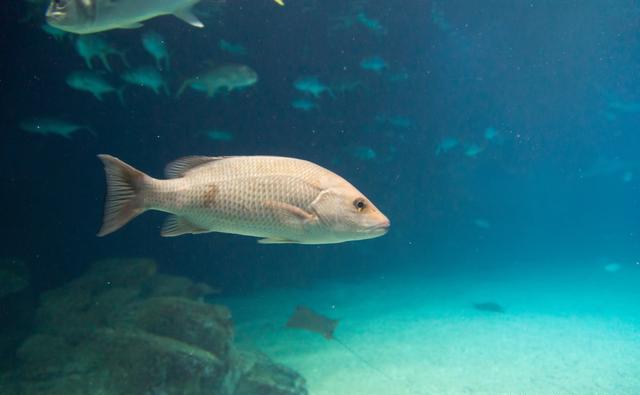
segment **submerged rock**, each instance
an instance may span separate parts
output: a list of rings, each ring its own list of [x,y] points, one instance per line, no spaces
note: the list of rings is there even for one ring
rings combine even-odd
[[[279,364],[275,364],[267,357],[261,354],[250,354],[248,353],[243,355],[243,361],[245,373],[240,379],[232,395],[290,395],[307,394],[306,385],[305,381],[298,373],[283,365]]]
[[[231,314],[225,306],[202,303],[202,296],[216,291],[205,284],[195,284],[186,278],[157,275],[154,261],[144,259],[99,261],[85,275],[58,289],[45,293],[37,313],[35,333],[25,340],[17,352],[18,366],[0,377],[0,394],[80,395],[90,394],[113,395],[307,395],[303,377],[287,367],[274,363],[265,356],[239,351],[234,347]]]
[[[4,297],[21,291],[29,285],[29,273],[25,263],[19,259],[11,258],[0,258],[0,299]]]

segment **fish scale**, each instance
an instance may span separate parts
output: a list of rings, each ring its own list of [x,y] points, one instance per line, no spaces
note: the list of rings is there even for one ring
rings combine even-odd
[[[279,224],[282,220],[277,214],[277,210],[265,209],[265,202],[283,202],[297,207],[306,208],[320,192],[318,188],[313,188],[308,180],[317,179],[324,169],[300,160],[295,169],[282,161],[268,158],[252,160],[235,160],[231,158],[223,161],[216,161],[209,165],[204,165],[188,173],[176,182],[175,190],[164,191],[164,205],[156,208],[165,209],[180,206],[179,214],[193,223],[208,229],[234,230],[234,233],[246,234],[256,230],[268,230]],[[209,197],[207,193],[212,185],[217,189],[214,201],[205,203]]]
[[[292,243],[315,244],[332,243],[376,237],[386,233],[389,223],[388,219],[354,187],[340,176],[320,166],[304,160],[269,156],[211,157],[185,157],[167,165],[167,180],[154,179],[110,155],[98,155],[105,165],[108,187],[104,221],[100,236],[113,232],[144,211],[157,210],[173,214],[167,220],[162,231],[162,236],[175,236],[191,233],[222,232],[265,238],[262,243]]]

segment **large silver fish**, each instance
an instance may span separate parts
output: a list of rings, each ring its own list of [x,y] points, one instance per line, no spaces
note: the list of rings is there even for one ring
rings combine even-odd
[[[98,155],[105,167],[107,186],[104,221],[97,236],[103,236],[113,232],[144,211],[155,210],[171,213],[162,230],[162,236],[175,236],[192,233],[220,232],[259,237],[261,243],[328,244],[379,237],[387,232],[390,222],[366,197],[347,181],[333,172],[305,160],[281,157],[261,156],[216,157],[194,156],[179,159],[169,164],[166,169],[167,180],[154,179],[110,155]]]
[[[141,27],[143,21],[162,15],[174,15],[193,26],[201,28],[205,25],[191,12],[191,8],[201,0],[51,0],[46,15],[47,22],[58,29],[79,34],[87,34],[116,29],[128,29]]]

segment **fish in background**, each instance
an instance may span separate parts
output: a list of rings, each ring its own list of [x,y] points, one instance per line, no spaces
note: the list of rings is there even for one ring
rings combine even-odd
[[[346,79],[332,84],[331,91],[335,93],[341,93],[352,92],[358,89],[364,88],[364,84],[360,80],[350,79]]]
[[[235,44],[223,39],[219,39],[218,46],[221,50],[236,56],[246,56],[248,53],[247,49],[243,45],[239,44]]]
[[[607,107],[611,110],[615,112],[624,113],[636,113],[640,112],[640,102],[636,101],[625,101],[615,100],[608,103]]]
[[[164,38],[158,33],[153,31],[149,31],[142,34],[141,41],[144,48],[155,60],[157,69],[162,71],[170,69],[170,59],[168,50]]]
[[[50,117],[32,117],[21,121],[19,124],[20,129],[30,133],[46,135],[57,135],[71,140],[72,134],[82,130],[88,131],[95,136],[97,134],[88,126],[79,124],[62,119]]]
[[[211,232],[218,232],[260,237],[263,244],[297,243],[302,244],[327,244],[374,238],[387,234],[390,222],[364,195],[342,177],[316,164],[301,159],[267,156],[243,156],[221,157],[192,156],[179,159],[169,164],[166,169],[167,180],[154,179],[110,155],[98,155],[104,165],[107,182],[104,222],[97,236],[103,236],[115,231],[137,216],[148,210],[157,210],[172,214],[164,224],[161,234],[166,237]]]
[[[46,13],[46,19],[49,24],[61,30],[79,34],[86,34],[100,32],[115,29],[133,29],[142,27],[142,22],[163,15],[173,15],[191,25],[200,28],[204,27],[203,23],[191,12],[191,8],[201,0],[51,0]]]
[[[122,61],[125,66],[130,67],[124,53],[114,47],[102,37],[98,35],[90,35],[88,36],[79,36],[75,43],[76,52],[83,58],[88,68],[93,70],[93,59],[98,58],[107,70],[111,72],[112,70],[108,60],[109,55],[115,55],[121,58]]]
[[[205,92],[209,98],[214,97],[221,90],[229,92],[246,88],[255,84],[258,80],[258,76],[256,72],[248,66],[239,64],[224,64],[226,65],[215,66],[184,81],[177,93],[176,97],[180,97],[184,91],[188,88],[198,91]]]
[[[318,108],[318,105],[314,102],[310,100],[303,98],[299,98],[301,99],[296,99],[291,102],[291,105],[294,109],[307,112]]]
[[[369,30],[377,34],[387,34],[387,29],[376,19],[371,18],[367,16],[364,12],[359,12],[356,16],[356,21]]]
[[[404,129],[409,129],[415,125],[414,121],[410,118],[405,116],[399,115],[392,115],[380,114],[375,117],[375,122],[383,124],[387,124],[394,127]]]
[[[590,165],[587,169],[581,172],[580,177],[582,178],[599,177],[619,177],[625,183],[631,182],[633,178],[633,173],[635,169],[640,168],[640,163],[624,160],[619,157],[613,157],[599,156],[594,163]]]
[[[351,149],[351,153],[353,157],[359,160],[368,161],[375,160],[378,156],[376,152],[373,148],[366,146],[356,146]]]
[[[119,89],[116,88],[104,78],[102,73],[87,71],[74,71],[67,76],[66,81],[69,86],[77,90],[88,92],[94,95],[94,97],[102,102],[104,94],[115,93],[122,105],[124,104],[123,91],[123,87]]]
[[[475,157],[480,153],[484,151],[484,148],[476,144],[470,143],[472,144],[468,144],[465,148],[464,154],[468,157]]]
[[[209,130],[202,132],[205,136],[211,140],[215,141],[226,142],[232,141],[234,137],[232,133],[227,131],[214,129],[213,130]]]
[[[365,70],[372,71],[378,73],[380,73],[388,67],[386,61],[382,57],[378,56],[373,56],[362,59],[360,63],[360,67]]]
[[[434,25],[441,31],[445,33],[451,31],[453,27],[446,18],[444,12],[441,8],[440,4],[438,2],[434,1],[431,8],[431,20]]]
[[[606,272],[611,273],[615,273],[619,272],[622,268],[622,266],[620,263],[612,262],[604,265],[603,268]]]
[[[158,93],[159,95],[161,88],[168,97],[170,94],[168,85],[161,73],[153,66],[141,66],[134,69],[127,70],[121,74],[121,79],[132,85],[148,88],[153,91],[157,96]]]
[[[489,141],[493,141],[497,139],[498,135],[498,131],[494,128],[493,127],[489,127],[485,129],[484,134],[484,138]]]
[[[474,225],[479,228],[481,229],[485,229],[486,230],[491,228],[491,226],[490,222],[485,219],[480,218],[476,218],[474,221]]]
[[[501,305],[497,303],[493,302],[483,302],[481,303],[473,303],[473,305],[474,309],[485,312],[494,313],[498,313],[503,314],[506,312],[505,308]]]
[[[444,154],[448,152],[456,147],[460,144],[458,140],[458,139],[451,137],[444,137],[438,144],[435,152],[436,156],[439,156],[440,154]]]
[[[410,76],[408,72],[406,70],[402,70],[389,74],[387,78],[389,82],[394,83],[398,83],[403,82],[408,80]]]
[[[316,76],[303,76],[294,81],[294,88],[303,93],[311,95],[315,98],[319,98],[323,93],[327,92],[331,97],[335,97],[335,96],[331,88],[326,85]]]

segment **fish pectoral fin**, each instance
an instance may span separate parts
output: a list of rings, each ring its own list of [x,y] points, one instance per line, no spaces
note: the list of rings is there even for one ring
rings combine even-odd
[[[161,232],[161,236],[166,237],[173,237],[185,234],[189,234],[206,233],[211,231],[193,224],[183,217],[175,215],[170,215],[166,220],[162,228]]]
[[[173,13],[173,15],[187,23],[195,27],[202,28],[204,27],[204,25],[193,13],[190,8],[183,8],[185,9],[178,10]]]
[[[272,201],[268,201],[264,203],[266,207],[273,209],[285,214],[285,218],[303,224],[309,223],[317,220],[317,216],[315,214],[311,213],[293,205],[287,203],[281,202]]]
[[[119,26],[120,29],[136,29],[144,27],[142,23],[135,22],[137,23],[135,23]]]
[[[260,244],[299,244],[300,242],[292,240],[279,238],[265,238],[263,239],[259,239],[258,242]]]

